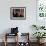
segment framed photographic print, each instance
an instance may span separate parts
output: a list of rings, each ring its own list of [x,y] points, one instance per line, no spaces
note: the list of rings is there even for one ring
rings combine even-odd
[[[13,20],[25,20],[26,18],[26,7],[11,7],[10,10],[10,19]]]

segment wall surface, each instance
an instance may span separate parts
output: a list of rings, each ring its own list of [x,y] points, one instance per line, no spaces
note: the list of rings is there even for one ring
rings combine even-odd
[[[36,0],[0,0],[0,34],[2,34],[6,32],[10,32],[9,28],[14,27],[19,27],[19,32],[26,32],[24,33],[29,32],[31,37],[32,37],[32,33],[36,31],[32,31],[31,26],[32,24],[36,24]],[[26,7],[26,20],[10,20],[10,7]]]

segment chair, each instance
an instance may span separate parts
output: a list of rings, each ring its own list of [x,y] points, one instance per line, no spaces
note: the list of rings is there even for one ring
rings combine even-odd
[[[13,34],[6,33],[5,36],[5,46],[7,46],[8,43],[7,40],[9,38],[12,36],[17,36],[17,38],[15,38],[17,44],[15,45],[18,46],[18,33],[17,35],[15,34],[11,35]]]
[[[5,46],[7,46],[8,42],[7,43],[7,38],[14,37],[12,36],[17,36],[17,39],[15,37],[15,41],[16,39],[17,41],[16,44],[17,42],[16,46],[18,46],[18,31],[18,27],[14,28],[11,28],[11,33],[5,33]]]

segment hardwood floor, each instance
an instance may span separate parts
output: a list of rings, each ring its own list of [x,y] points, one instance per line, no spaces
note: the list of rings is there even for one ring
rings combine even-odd
[[[15,46],[16,45],[14,41],[14,43],[11,42],[10,44],[9,42],[7,46]],[[31,44],[30,42],[30,46],[38,46],[37,43],[32,42]],[[4,45],[3,41],[2,44],[0,41],[0,46],[4,46]],[[44,45],[39,45],[42,46],[46,46],[46,43],[42,44]],[[21,46],[23,46],[22,44]],[[25,46],[25,45],[24,44],[24,46]]]

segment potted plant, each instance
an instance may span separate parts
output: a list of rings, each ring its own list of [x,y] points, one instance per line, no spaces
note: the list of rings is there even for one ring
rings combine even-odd
[[[43,29],[45,29],[45,26],[42,26],[32,25],[33,28],[36,28],[36,30]]]
[[[33,25],[31,26],[37,30],[39,30],[39,27],[37,25]]]
[[[36,32],[33,34],[37,39],[38,43],[40,43],[40,41],[42,38],[46,38],[43,36],[46,36],[46,33],[44,32]]]

